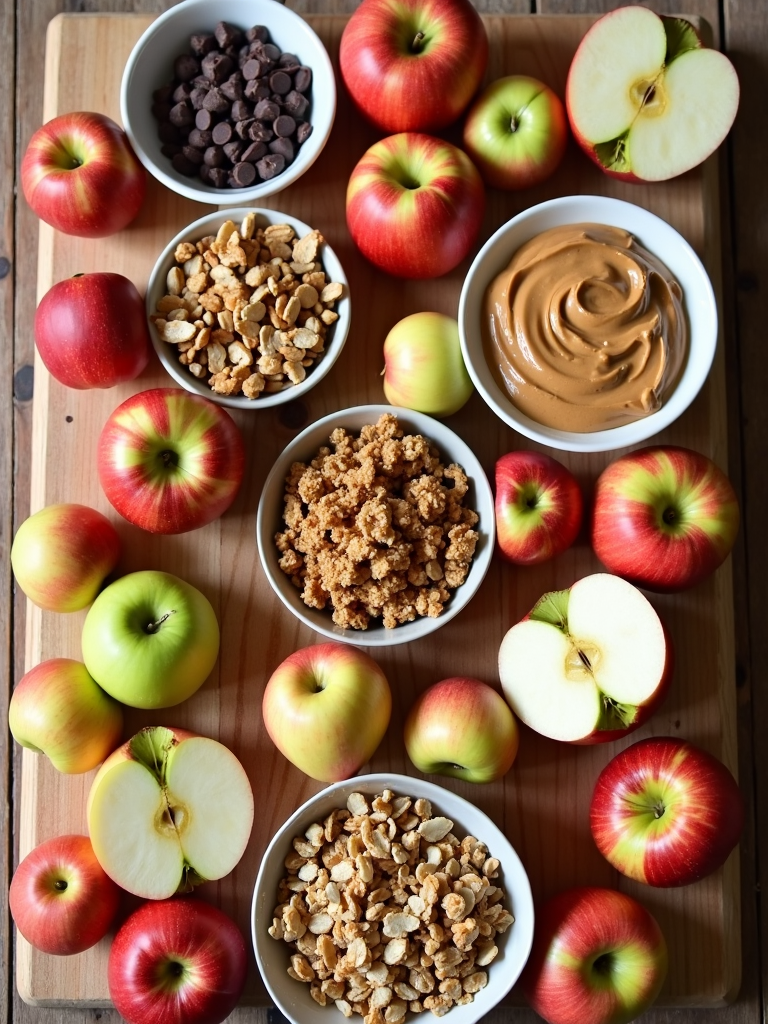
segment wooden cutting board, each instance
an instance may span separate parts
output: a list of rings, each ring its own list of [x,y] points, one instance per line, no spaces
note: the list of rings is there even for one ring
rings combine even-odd
[[[358,158],[376,138],[341,90],[335,129],[323,155],[304,178],[266,204],[317,226],[337,251],[350,280],[354,322],[346,347],[332,373],[304,399],[275,410],[254,410],[235,415],[248,447],[248,472],[238,500],[224,518],[200,531],[177,537],[152,537],[122,522],[105,501],[97,480],[95,446],[102,425],[114,407],[135,391],[171,383],[156,361],[134,383],[107,391],[72,392],[53,381],[36,361],[31,511],[53,502],[78,501],[98,508],[115,522],[125,546],[121,572],[152,568],[174,572],[207,593],[223,626],[220,660],[204,687],[184,705],[161,713],[128,711],[126,737],[148,723],[177,724],[220,739],[237,753],[249,774],[256,796],[256,823],[247,853],[232,875],[199,891],[236,918],[247,937],[252,886],[267,841],[292,810],[319,788],[278,754],[265,734],[260,711],[262,690],[273,669],[294,649],[318,641],[274,597],[258,564],[254,517],[262,484],[277,453],[304,425],[335,409],[382,400],[382,339],[401,316],[428,308],[456,315],[461,283],[470,261],[436,282],[399,281],[377,272],[360,257],[347,234],[344,217],[345,182]],[[521,855],[538,900],[578,883],[614,886],[633,894],[657,916],[670,947],[670,971],[659,1002],[666,1006],[714,1006],[735,997],[740,978],[739,866],[736,855],[713,877],[681,890],[655,890],[623,880],[598,854],[588,833],[587,808],[598,772],[618,750],[643,735],[679,735],[700,744],[737,770],[731,569],[728,563],[709,582],[684,595],[653,599],[674,635],[678,666],[669,699],[654,719],[628,741],[589,748],[558,745],[524,729],[518,761],[504,780],[481,788],[447,779],[443,784],[477,803],[503,828]],[[599,567],[585,538],[554,562],[526,571],[496,562],[467,610],[428,639],[376,653],[395,691],[392,723],[369,770],[413,773],[400,737],[403,718],[418,692],[447,675],[468,674],[497,685],[496,656],[502,635],[547,590],[563,587]],[[719,221],[716,161],[665,185],[631,186],[605,178],[573,145],[554,179],[518,195],[490,191],[481,242],[514,213],[547,198],[572,193],[600,193],[636,202],[668,220],[692,242],[719,288]],[[97,110],[119,119],[119,84],[125,59],[150,19],[142,15],[59,15],[48,28],[44,120],[73,109]],[[73,273],[107,269],[127,275],[143,290],[158,252],[180,228],[208,211],[151,181],[141,217],[124,232],[104,240],[69,239],[41,224],[38,293]],[[491,43],[489,79],[512,73],[535,74],[563,94],[567,67],[592,17],[498,16],[485,18]],[[45,759],[23,752],[20,855],[57,833],[86,832],[85,801],[92,776],[60,776]],[[59,958],[39,954],[19,938],[17,982],[24,1000],[42,1005],[107,1006],[106,972],[109,938],[79,957]],[[724,351],[729,339],[722,339],[710,379],[689,412],[658,439],[694,447],[726,466]],[[477,395],[449,423],[472,445],[490,476],[497,456],[516,447],[534,447],[495,418]],[[57,615],[28,606],[27,667],[54,656],[79,657],[83,614]],[[614,455],[561,455],[589,492],[593,479]],[[345,18],[310,17],[335,60]],[[268,1002],[253,958],[244,1002]],[[123,916],[138,903],[126,897]]]

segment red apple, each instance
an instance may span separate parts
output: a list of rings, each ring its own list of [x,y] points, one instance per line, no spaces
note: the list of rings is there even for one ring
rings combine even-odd
[[[103,870],[96,859],[89,838],[83,835],[67,835],[51,839],[39,845],[27,855],[16,870],[10,885],[9,900],[11,913],[19,931],[30,944],[43,952],[55,955],[70,955],[80,953],[100,941],[107,933],[117,910],[120,896],[120,889]]]
[[[390,274],[406,278],[429,278],[441,276],[452,269],[468,255],[473,246],[481,226],[485,204],[483,183],[478,172],[466,154],[449,143],[425,134],[403,133],[379,141],[366,152],[355,167],[349,181],[346,199],[347,223],[354,242],[370,261]]]
[[[636,743],[617,754],[602,771],[595,786],[590,809],[590,826],[598,849],[617,870],[635,880],[659,887],[686,885],[707,876],[722,865],[739,840],[744,822],[743,801],[737,783],[724,765],[708,753],[679,738],[654,737]]]
[[[661,17],[641,6],[627,6],[604,15],[585,35],[573,59],[566,84],[566,104],[573,135],[591,159],[609,175],[632,181],[660,181],[679,175],[699,164],[721,144],[735,119],[739,98],[739,84],[735,69],[726,56],[715,49],[706,49],[690,23],[681,18]]]
[[[532,952],[521,977],[522,991],[533,1009],[550,1024],[627,1024],[645,1011],[655,1000],[665,980],[668,965],[666,942],[656,920],[642,905],[628,895],[605,888],[586,887],[572,889],[557,895],[537,910]]]
[[[596,554],[609,570],[644,588],[660,591],[678,591],[699,584],[718,568],[731,551],[738,531],[739,511],[736,495],[726,475],[707,457],[689,449],[673,446],[654,446],[631,452],[608,466],[596,482],[592,521],[592,543]]]
[[[465,124],[463,137],[464,147],[488,184],[499,189],[519,189],[533,186],[545,180],[554,172],[564,156],[568,134],[565,110],[559,97],[544,83],[534,78],[518,75],[499,79],[491,83],[476,100],[469,111]]]
[[[342,76],[351,97],[363,114],[385,133],[441,129],[458,118],[479,86],[484,74],[488,58],[488,39],[480,16],[468,0],[407,0],[394,4],[386,0],[363,0],[347,23],[341,39],[339,59]]]
[[[127,919],[116,935],[109,953],[108,980],[110,995],[116,1009],[128,1024],[220,1024],[235,1008],[245,985],[247,970],[247,957],[245,943],[237,925],[219,909],[196,899],[184,898],[144,904]]]
[[[271,739],[287,759],[312,778],[326,782],[339,781],[353,776],[373,754],[386,732],[391,712],[391,692],[385,675],[376,662],[362,651],[352,646],[338,643],[323,643],[298,650],[285,659],[273,672],[264,691],[262,709],[264,722]]]
[[[27,202],[39,218],[66,234],[92,238],[109,236],[127,226],[137,215],[143,202],[146,188],[146,173],[132,150],[126,134],[114,121],[102,114],[89,112],[72,112],[52,119],[34,133],[25,152],[21,166],[21,183]]]
[[[580,488],[573,474],[559,462],[546,454],[530,451],[520,450],[505,454],[496,462],[495,479],[495,512],[498,546],[503,556],[515,564],[524,565],[538,564],[563,552],[574,542],[580,530],[583,511],[583,501]]]
[[[236,497],[244,472],[244,445],[238,428],[225,410],[205,398],[172,388],[158,388],[135,394],[114,411],[102,430],[98,446],[98,468],[101,485],[110,503],[128,521],[151,533],[172,534],[185,532],[202,527],[222,515]]]
[[[419,771],[443,775],[477,783],[489,782],[501,778],[509,770],[515,759],[519,743],[519,732],[514,716],[500,694],[490,686],[474,678],[453,677],[436,683],[422,693],[411,708],[404,726],[404,739],[408,756]]]
[[[110,521],[98,511],[83,505],[66,503],[47,506],[25,520],[18,529],[11,550],[11,562],[16,580],[27,597],[36,605],[47,610],[62,612],[77,611],[89,605],[95,598],[104,580],[116,566],[122,551],[119,536]]]
[[[43,362],[53,377],[62,384],[75,389],[106,388],[135,379],[146,367],[151,349],[144,303],[133,283],[122,275],[111,273],[91,273],[78,275],[57,283],[46,293],[36,310],[34,328],[36,345]]]

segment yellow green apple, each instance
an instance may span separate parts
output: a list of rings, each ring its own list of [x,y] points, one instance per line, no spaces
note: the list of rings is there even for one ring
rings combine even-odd
[[[473,385],[465,366],[461,350],[457,320],[437,312],[420,312],[408,316],[398,322],[389,332],[384,343],[384,390],[387,400],[393,405],[440,417],[454,414],[467,402],[473,391]]]

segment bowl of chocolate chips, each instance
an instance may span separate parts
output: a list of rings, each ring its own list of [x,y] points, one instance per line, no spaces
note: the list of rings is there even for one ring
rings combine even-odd
[[[336,108],[336,89],[331,61],[321,40],[302,17],[274,0],[185,0],[156,19],[139,39],[127,61],[121,85],[121,119],[137,156],[152,175],[175,192],[192,200],[212,204],[240,204],[275,194],[297,180],[316,160],[330,135]]]

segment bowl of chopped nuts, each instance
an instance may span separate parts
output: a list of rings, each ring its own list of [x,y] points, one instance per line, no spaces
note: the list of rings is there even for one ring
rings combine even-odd
[[[263,858],[254,889],[251,923],[256,960],[272,1000],[293,1024],[325,1024],[337,1008],[347,1018],[357,1013],[383,1024],[395,1024],[426,1009],[439,1017],[450,1011],[451,1024],[474,1024],[509,992],[526,963],[533,937],[534,911],[529,879],[519,857],[505,835],[482,810],[452,792],[422,779],[390,774],[375,774],[335,783],[307,801],[278,829]]]
[[[389,646],[423,638],[456,616],[471,600],[485,577],[493,552],[495,527],[492,491],[479,461],[466,443],[444,424],[421,413],[385,405],[371,405],[334,412],[306,428],[281,452],[264,484],[257,514],[257,540],[261,564],[278,598],[307,626],[327,637],[365,647]]]
[[[153,345],[164,367],[182,387],[232,409],[263,408],[285,403],[304,394],[329,372],[345,344],[350,322],[349,286],[340,262],[319,231],[292,216],[274,210],[241,208],[212,213],[187,226],[172,239],[158,258],[149,280],[146,303]]]

